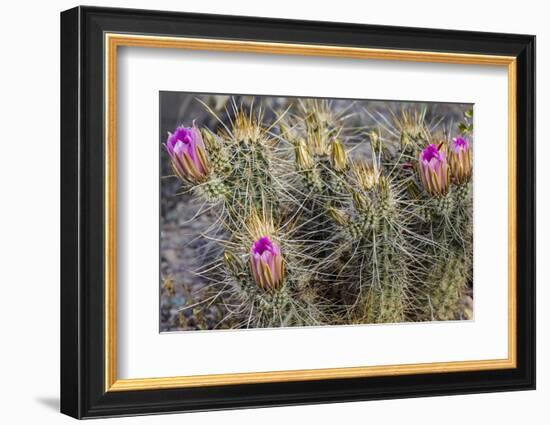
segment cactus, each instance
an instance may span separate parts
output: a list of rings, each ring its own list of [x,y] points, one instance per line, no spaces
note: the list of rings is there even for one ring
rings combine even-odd
[[[472,112],[466,111],[455,138],[449,139],[450,130],[428,122],[426,108],[411,106],[399,115],[389,111],[394,121],[378,119],[369,127],[360,124],[374,115],[368,110],[346,116],[328,100],[300,99],[270,114],[253,102],[239,104],[232,98],[227,120],[222,119],[204,104],[220,125],[208,127],[179,127],[166,143],[167,156],[182,187],[215,214],[215,220],[203,235],[208,244],[203,267],[196,272],[209,283],[194,295],[194,302],[180,308],[180,315],[193,310],[194,316],[211,320],[198,328],[238,328],[324,325],[461,319],[471,317],[471,312],[465,312],[465,298],[472,294]],[[367,154],[358,155],[354,151],[359,145]],[[358,125],[348,126],[348,118]]]

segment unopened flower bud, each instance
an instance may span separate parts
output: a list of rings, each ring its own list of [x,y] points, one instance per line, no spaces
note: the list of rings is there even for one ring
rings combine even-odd
[[[430,144],[424,149],[420,153],[418,162],[420,178],[427,192],[434,196],[442,196],[447,194],[449,186],[449,168],[443,143],[438,146],[434,144]]]
[[[369,136],[371,144],[373,150],[377,152],[380,151],[381,147],[381,143],[379,136],[377,132],[373,130],[369,134]]]
[[[302,169],[306,170],[310,169],[314,167],[314,163],[313,158],[304,140],[301,139],[295,143],[295,155],[298,166]]]
[[[343,226],[347,225],[349,220],[346,214],[340,210],[336,208],[332,207],[328,207],[328,212],[331,217],[335,222],[341,226]]]
[[[353,202],[355,209],[360,211],[362,210],[366,210],[368,205],[367,201],[363,195],[357,192],[353,192],[352,197]]]
[[[348,162],[347,159],[347,155],[345,150],[342,144],[339,140],[335,140],[332,142],[331,159],[333,168],[337,171],[344,171],[347,167]]]
[[[379,173],[374,168],[363,161],[353,162],[352,168],[353,174],[360,188],[365,191],[369,191],[373,189],[378,183],[379,179]]]
[[[467,139],[461,137],[457,137],[452,140],[449,157],[450,163],[451,173],[455,181],[459,184],[463,184],[469,181],[472,174],[472,154],[470,145]]]
[[[208,155],[200,132],[194,125],[191,127],[178,127],[173,134],[170,133],[165,145],[171,160],[174,171],[180,179],[195,184],[200,183],[206,180],[210,172]]]
[[[279,246],[267,236],[262,236],[252,244],[250,251],[250,262],[251,272],[254,279],[259,287],[266,290],[273,290],[281,287],[284,279],[284,268],[283,259]]]

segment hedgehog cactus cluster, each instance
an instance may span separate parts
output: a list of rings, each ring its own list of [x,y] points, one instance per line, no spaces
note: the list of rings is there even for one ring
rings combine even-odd
[[[347,117],[334,111],[329,101],[303,100],[278,113],[269,123],[260,107],[233,105],[228,125],[219,120],[218,128],[178,127],[166,140],[165,147],[175,175],[186,190],[216,213],[216,221],[204,237],[220,248],[201,273],[210,281],[196,305],[221,305],[220,319],[211,328],[237,328],[326,325],[467,319],[472,318],[472,311],[464,307],[464,298],[472,289],[472,111],[466,112],[458,128],[440,129],[427,123],[422,111],[405,110],[390,123],[350,130],[344,125]],[[354,153],[358,145],[364,147],[362,156]]]

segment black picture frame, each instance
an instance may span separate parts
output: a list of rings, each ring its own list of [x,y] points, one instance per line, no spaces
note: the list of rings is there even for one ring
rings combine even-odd
[[[305,21],[89,7],[77,7],[61,13],[61,412],[77,418],[83,418],[269,406],[306,404],[535,389],[535,37],[530,35],[505,34]],[[288,382],[111,392],[105,392],[104,294],[104,156],[104,32],[132,33],[190,37],[391,49],[512,56],[517,58],[517,225],[517,367],[512,369]]]

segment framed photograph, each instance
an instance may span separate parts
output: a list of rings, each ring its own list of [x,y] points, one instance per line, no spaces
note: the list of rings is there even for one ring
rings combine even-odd
[[[61,412],[79,418],[535,389],[535,36],[86,7],[78,7],[61,13],[61,190],[62,194],[61,369]]]

